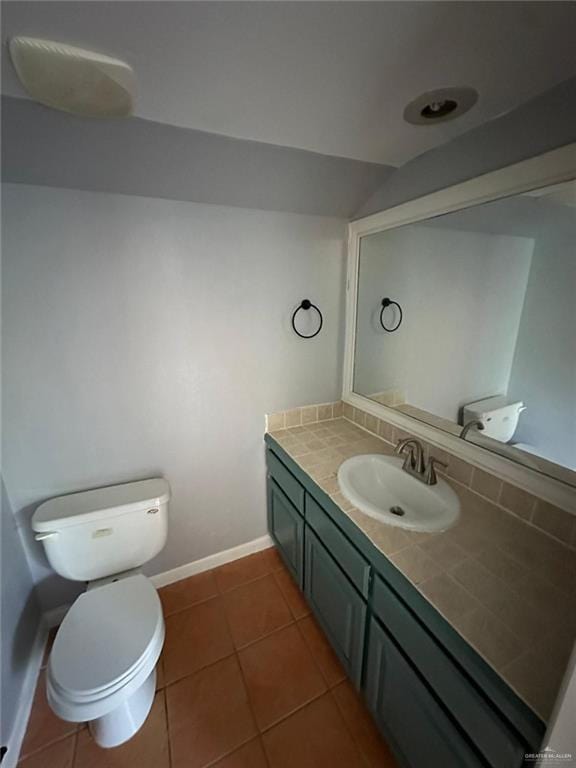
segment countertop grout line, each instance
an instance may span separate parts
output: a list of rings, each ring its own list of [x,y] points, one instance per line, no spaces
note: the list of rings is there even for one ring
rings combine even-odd
[[[493,620],[496,627],[500,627],[505,634],[514,638],[521,648],[520,652],[504,664],[497,665],[492,661],[480,650],[471,637],[466,637],[455,624],[428,596],[421,591],[420,584],[428,579],[426,577],[417,583],[405,573],[416,589],[475,650],[501,678],[533,709],[546,719],[541,709],[534,701],[528,699],[527,695],[520,692],[504,675],[502,671],[505,667],[517,660],[530,651],[521,632],[510,627],[510,622],[504,622],[492,608],[476,597],[462,584],[455,580],[459,587],[469,594],[476,604],[476,610],[481,609]],[[322,488],[322,481],[331,479],[337,475],[337,469],[327,477],[318,478],[313,476],[314,463],[307,468],[301,464],[300,460],[303,456],[292,456],[291,450],[293,446],[282,441],[282,436],[290,434],[289,430],[283,430],[283,435],[279,436],[278,443],[309,478],[314,485],[328,495],[331,499],[340,509],[379,550],[392,562],[395,555],[416,548],[425,554],[440,569],[440,573],[450,574],[450,568],[443,567],[425,552],[425,548],[421,547],[422,541],[418,540],[409,541],[399,549],[389,553],[378,542],[350,513],[356,511],[362,513],[358,510],[343,508],[338,501],[333,498],[334,494],[330,494]],[[527,525],[548,540],[552,540],[555,544],[566,545],[535,526],[530,525],[526,520],[488,498],[471,489],[469,484],[462,483],[449,476],[447,481],[466,492],[481,500],[482,504],[487,504],[499,513],[514,520],[519,524]],[[333,419],[329,424],[338,430],[342,423],[353,428],[356,433],[351,443],[359,443],[369,439],[377,440],[388,448],[394,446],[379,435],[372,432],[344,416],[342,419]],[[479,553],[460,545],[458,540],[453,541],[449,540],[460,548],[466,556],[465,561],[473,561],[485,568],[477,558]],[[526,567],[524,563],[512,553],[504,552],[495,542],[494,549],[499,553],[505,555],[524,571]],[[508,587],[508,581],[504,578],[497,575],[486,569],[492,578]],[[553,582],[549,582],[552,588],[563,594],[560,588],[556,586]],[[339,457],[340,463],[346,459],[345,451]],[[405,572],[396,563],[395,565],[400,571]],[[277,439],[275,434],[271,433],[272,438]],[[316,452],[312,450],[307,455],[311,455]],[[299,432],[295,436],[303,434]],[[316,450],[327,450],[325,448]]]

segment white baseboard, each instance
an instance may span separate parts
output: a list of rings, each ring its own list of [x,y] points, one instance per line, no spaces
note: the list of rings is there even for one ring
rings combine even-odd
[[[41,619],[32,648],[29,659],[25,679],[21,690],[13,728],[7,744],[8,749],[2,762],[2,768],[16,768],[30,715],[48,636],[49,626]]]
[[[149,577],[153,584],[159,588],[230,562],[273,546],[273,542],[270,536],[267,534],[259,538],[232,548],[183,565],[171,570]]]
[[[22,744],[28,723],[48,635],[49,630],[61,623],[70,606],[66,604],[50,610],[44,614],[38,630],[30,656],[26,677],[21,693],[14,727],[8,743],[8,750],[2,762],[2,768],[16,768]],[[158,588],[211,569],[268,548],[274,544],[269,534],[254,540],[151,577],[152,583]]]

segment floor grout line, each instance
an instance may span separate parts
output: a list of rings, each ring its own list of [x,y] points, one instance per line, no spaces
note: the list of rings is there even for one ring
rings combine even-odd
[[[235,649],[235,655],[237,664],[239,669],[242,682],[245,691],[247,704],[250,711],[255,728],[257,732],[257,737],[260,737],[260,732],[254,708],[250,696],[248,687],[240,659],[238,649]],[[231,638],[232,634],[227,613],[224,610],[225,619]],[[262,743],[262,748],[265,754],[266,760],[268,762],[267,756],[264,749],[264,745]],[[232,641],[234,645],[233,638]]]
[[[365,754],[353,732],[351,726],[340,707],[335,696],[332,693],[332,698],[339,714],[344,724],[344,726],[358,754],[359,758],[366,767],[367,768],[371,768],[371,762]]]
[[[18,764],[22,761],[39,755],[43,751],[70,738],[76,737],[80,729],[76,729],[75,731],[70,732],[65,735],[51,740],[45,743],[41,746],[29,752],[22,752],[19,756]]]
[[[172,768],[173,763],[172,752],[172,747],[170,731],[170,720],[168,708],[168,701],[166,693],[166,687],[157,692],[162,694],[164,701],[164,709],[166,725],[166,733],[168,749],[168,764],[169,768]]]
[[[296,625],[301,638],[319,673],[326,686],[326,690],[329,691],[330,690],[330,686],[325,674],[322,669],[314,654],[298,621],[296,621]]]
[[[203,671],[237,654],[235,647],[231,652],[196,669],[181,676],[174,680],[168,681],[165,679],[164,687],[159,690],[164,690],[177,684],[189,678],[194,676]]]
[[[355,738],[334,693],[335,688],[343,683],[342,679],[331,685],[303,631],[301,622],[308,620],[315,621],[311,613],[296,617],[282,590],[276,575],[283,570],[283,565],[279,562],[277,567],[273,567],[266,573],[199,601],[164,616],[165,621],[175,615],[231,593],[237,589],[254,583],[268,576],[272,576],[279,593],[279,598],[287,609],[290,620],[284,624],[240,647],[236,647],[232,633],[229,617],[223,604],[225,626],[233,649],[222,657],[169,682],[166,677],[164,656],[158,661],[164,665],[164,681],[162,687],[155,691],[154,700],[161,696],[164,712],[163,725],[165,729],[167,744],[167,768],[174,767],[173,738],[168,702],[170,694],[169,688],[233,657],[239,669],[246,702],[253,722],[254,733],[230,750],[201,767],[212,768],[253,741],[257,741],[262,751],[266,765],[270,767],[270,760],[264,744],[265,735],[317,701],[328,695],[331,699],[341,718],[363,765],[369,766],[369,762]],[[259,725],[241,660],[241,652],[286,630],[292,626],[296,626],[296,631],[318,674],[324,689],[304,701],[299,703],[276,720],[263,728]],[[43,751],[70,738],[74,738],[70,768],[79,768],[81,724],[76,724],[76,729],[72,732],[48,742],[20,759],[36,756]],[[322,628],[318,626],[323,639],[328,643]],[[299,595],[304,595],[298,585],[294,583]]]
[[[266,751],[264,741],[261,736],[272,728],[278,725],[297,711],[313,701],[314,699],[310,701],[281,718],[275,723],[263,730],[260,728],[251,699],[243,668],[240,659],[239,651],[244,649],[236,649],[236,655],[244,687],[246,692],[248,704],[255,724],[265,757],[267,764],[269,765],[268,755]],[[302,636],[301,630],[297,627],[297,622],[293,617],[293,621],[286,625],[275,630],[264,637],[257,640],[253,643],[243,647],[246,648],[251,646],[260,640],[270,637],[285,629],[289,626],[296,625],[298,633]],[[282,597],[286,603],[291,616],[293,616],[288,605],[283,595]],[[225,612],[226,620],[228,624],[228,617]],[[302,638],[306,646],[307,647],[304,637]],[[280,592],[281,592],[279,585],[277,585]]]
[[[274,576],[275,570],[272,570],[234,586],[228,589],[219,591],[219,596],[223,597],[236,591],[237,590],[261,580],[262,580],[270,576]]]
[[[77,760],[78,749],[78,745],[80,730],[76,730],[75,737],[73,749],[72,764],[72,768],[75,768]]]

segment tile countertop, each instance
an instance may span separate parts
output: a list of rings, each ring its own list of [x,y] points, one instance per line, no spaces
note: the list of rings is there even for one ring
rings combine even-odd
[[[336,475],[340,464],[351,456],[368,453],[392,454],[394,446],[342,418],[270,432],[272,436],[288,454],[414,585],[421,593],[500,675],[535,712],[546,721],[550,716],[576,636],[576,553],[524,521],[452,479],[444,476],[461,500],[461,516],[455,527],[443,533],[412,532],[380,523],[357,510],[340,493]]]

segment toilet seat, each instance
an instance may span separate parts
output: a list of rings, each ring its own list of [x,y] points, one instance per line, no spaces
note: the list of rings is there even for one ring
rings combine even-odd
[[[141,685],[154,670],[164,642],[164,622],[159,597],[151,582],[140,573],[102,586],[82,594],[68,612],[57,634],[48,665],[47,685],[49,701],[56,712],[65,719],[78,722],[104,716]]]

